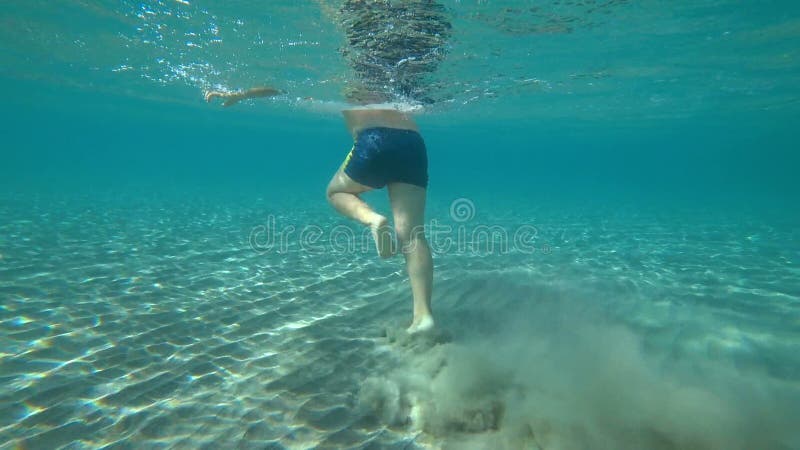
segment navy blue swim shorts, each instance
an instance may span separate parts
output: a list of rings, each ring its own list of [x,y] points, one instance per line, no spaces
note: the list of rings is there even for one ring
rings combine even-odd
[[[428,181],[428,164],[426,146],[421,136],[418,132],[411,130],[382,127],[363,129],[357,135],[352,149],[345,160],[342,166],[345,173],[356,182],[376,189],[395,182],[406,183],[426,188]]]

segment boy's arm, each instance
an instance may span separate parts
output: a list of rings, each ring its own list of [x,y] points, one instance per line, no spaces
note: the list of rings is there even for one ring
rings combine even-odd
[[[245,99],[267,97],[278,95],[284,93],[277,89],[269,87],[256,87],[244,91],[232,92],[210,91],[205,91],[205,101],[210,102],[216,98],[220,98],[224,99],[223,104],[224,107],[229,107]]]
[[[256,87],[244,91],[228,92],[208,90],[204,93],[205,101],[210,102],[217,97],[223,99],[222,106],[227,107],[231,106],[244,99],[275,96],[276,95],[285,94],[285,92],[271,87]],[[347,103],[334,101],[327,101],[317,100],[311,97],[306,97],[302,98],[298,97],[295,103],[298,106],[317,112],[333,112],[338,113],[353,106]]]

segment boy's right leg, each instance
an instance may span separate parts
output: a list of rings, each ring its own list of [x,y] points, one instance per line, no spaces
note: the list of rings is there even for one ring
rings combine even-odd
[[[388,187],[391,205],[393,210],[395,230],[398,240],[399,250],[403,252],[410,281],[413,299],[413,322],[407,330],[411,333],[432,329],[434,325],[431,309],[431,301],[433,278],[433,264],[431,252],[424,233],[424,213],[426,197],[426,189],[419,186],[403,183],[390,183]]]

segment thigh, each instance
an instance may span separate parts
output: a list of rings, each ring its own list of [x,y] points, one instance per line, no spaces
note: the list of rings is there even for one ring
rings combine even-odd
[[[351,161],[356,150],[354,146],[349,152],[340,167],[334,174],[328,184],[327,189],[327,195],[329,196],[336,193],[342,193],[359,194],[374,189],[371,187],[358,182],[352,179],[345,171],[345,169]]]
[[[337,172],[329,184],[329,193],[341,192],[357,194],[368,190],[379,189],[386,185],[384,170],[385,163],[377,146],[380,141],[380,136],[373,136],[378,131],[367,131],[360,133],[355,143]]]
[[[414,228],[423,226],[426,197],[426,189],[416,185],[405,183],[389,183],[388,189],[391,206],[393,212],[395,228],[400,232],[405,231],[409,234]]]
[[[334,174],[329,183],[327,189],[327,194],[329,195],[337,193],[348,193],[357,195],[374,189],[375,188],[356,182],[341,169]]]

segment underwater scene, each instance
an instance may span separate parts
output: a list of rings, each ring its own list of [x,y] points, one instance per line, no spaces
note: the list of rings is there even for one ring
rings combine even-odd
[[[9,0],[0,13],[0,92],[3,100],[0,154],[0,449],[281,449],[800,450],[800,154],[800,3],[794,1],[654,0]]]

